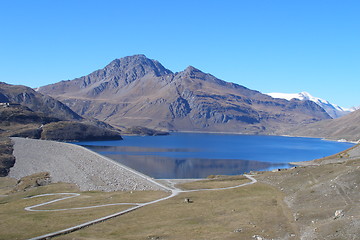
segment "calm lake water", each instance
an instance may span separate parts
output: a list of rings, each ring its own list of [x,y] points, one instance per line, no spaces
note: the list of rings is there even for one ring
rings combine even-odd
[[[158,136],[154,137],[150,136],[125,136],[123,141],[104,141],[84,142],[76,143],[81,145],[150,176],[154,178],[202,178],[212,175],[233,175],[240,174],[254,170],[270,170],[276,168],[285,168],[290,167],[289,162],[304,161],[311,160],[334,154],[354,145],[350,143],[327,141],[315,138],[307,138],[272,136],[260,136],[216,134],[173,133],[167,136]]]

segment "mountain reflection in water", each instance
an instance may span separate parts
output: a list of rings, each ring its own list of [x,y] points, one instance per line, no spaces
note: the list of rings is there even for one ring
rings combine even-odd
[[[123,141],[105,141],[83,142],[77,143],[127,166],[155,178],[202,178],[212,175],[231,175],[242,174],[249,171],[270,170],[276,168],[286,168],[290,167],[289,162],[305,161],[323,157],[329,155],[334,154],[352,146],[354,144],[329,141],[324,141],[320,139],[312,138],[304,138],[273,136],[262,136],[214,134],[174,133],[167,136],[148,137],[132,136],[125,136]]]
[[[154,178],[162,179],[171,178],[204,178],[210,175],[231,175],[242,174],[254,170],[261,170],[275,168],[285,168],[289,167],[289,164],[265,162],[251,160],[229,159],[194,158],[183,156],[184,155],[194,155],[192,154],[199,151],[194,148],[158,148],[127,146],[92,146],[84,145],[88,148],[116,161]],[[181,155],[184,157],[170,157],[165,155],[172,155],[173,152]]]
[[[273,164],[265,162],[244,160],[224,159],[209,159],[187,158],[174,158],[149,155],[133,155],[115,154],[101,153],[101,154],[150,176],[154,178],[160,178],[164,179],[171,178],[204,178],[210,175],[232,175],[241,174],[256,169],[258,170],[263,169],[268,169],[272,167],[284,168],[290,166],[287,164]]]

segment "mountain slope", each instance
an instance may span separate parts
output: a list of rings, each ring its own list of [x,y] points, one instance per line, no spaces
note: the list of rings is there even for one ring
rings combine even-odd
[[[346,115],[355,110],[350,109],[346,109],[339,106],[335,104],[333,104],[328,101],[324,100],[320,98],[314,97],[308,93],[306,92],[303,92],[294,94],[280,93],[268,93],[266,94],[274,98],[280,98],[288,100],[294,99],[298,99],[303,101],[305,100],[309,100],[314,102],[324,109],[332,118],[338,118]]]
[[[322,137],[332,139],[345,139],[349,141],[360,141],[360,110],[357,110],[349,114],[340,118],[322,121],[321,122],[313,123],[303,127],[297,128],[291,134],[302,136],[315,137]]]
[[[11,85],[0,81],[0,102],[5,103],[15,103],[20,104],[27,107],[36,112],[40,112],[44,114],[48,117],[52,117],[61,119],[72,120],[80,120],[83,118],[77,114],[64,104],[53,98],[35,91],[31,88],[25,86],[17,85]]]
[[[226,82],[190,66],[180,73],[172,73],[155,60],[151,60],[142,55],[136,55],[115,60],[105,67],[86,76],[69,81],[64,81],[42,87],[37,91],[53,96],[63,102],[80,115],[87,117],[94,117],[114,125],[127,127],[138,126],[178,131],[204,131],[250,133],[250,134],[261,133],[271,134],[283,132],[290,127],[300,123],[308,123],[330,118],[328,114],[314,102],[307,101],[275,99],[269,96],[236,84]]]

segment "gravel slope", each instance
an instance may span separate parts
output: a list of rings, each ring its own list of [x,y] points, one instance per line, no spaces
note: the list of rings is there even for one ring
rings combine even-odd
[[[17,159],[14,167],[10,169],[9,177],[19,179],[25,176],[40,172],[49,172],[51,177],[52,182],[61,182],[74,183],[83,191],[97,190],[100,191],[117,191],[140,190],[165,190],[161,186],[157,184],[149,177],[82,147],[76,145],[58,142],[19,138],[11,138],[14,142],[14,155]]]

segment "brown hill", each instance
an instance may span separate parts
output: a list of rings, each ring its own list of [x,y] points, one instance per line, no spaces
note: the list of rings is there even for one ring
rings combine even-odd
[[[20,104],[27,107],[35,112],[39,112],[46,115],[48,117],[52,117],[60,119],[73,120],[81,120],[82,118],[68,107],[62,103],[49,96],[40,93],[35,91],[31,88],[25,86],[17,85],[11,85],[0,81],[0,103],[13,103]]]
[[[117,130],[116,131],[104,128],[101,128],[92,124],[70,121],[61,121],[59,122],[55,122],[47,124],[43,126],[40,138],[46,140],[71,141],[87,141],[108,140],[121,140],[122,138]]]
[[[306,101],[275,99],[261,93],[236,84],[223,81],[209,74],[203,72],[191,66],[179,73],[173,73],[154,60],[150,60],[141,54],[112,61],[109,65],[88,75],[69,81],[64,81],[39,88],[39,92],[51,95],[64,103],[80,115],[87,117],[94,117],[116,126],[123,126],[127,127],[138,126],[178,131],[232,132],[254,134],[282,134],[289,128],[301,123],[309,123],[330,118],[324,110],[312,102]]]
[[[314,137],[320,137],[332,139],[345,139],[349,141],[360,141],[360,109],[338,119],[325,120],[320,122],[310,124],[306,126],[299,127],[294,130],[292,134],[301,136]]]

